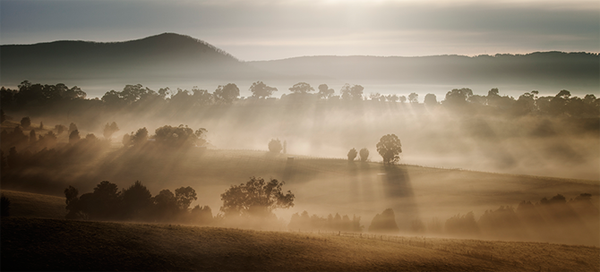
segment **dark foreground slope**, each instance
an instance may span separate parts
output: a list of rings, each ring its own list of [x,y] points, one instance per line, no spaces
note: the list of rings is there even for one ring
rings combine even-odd
[[[358,270],[362,271],[391,270],[497,271],[544,270],[596,271],[600,269],[600,250],[596,247],[570,246],[551,244],[504,242],[488,242],[469,240],[428,239],[426,244],[417,247],[415,243],[408,245],[401,240],[389,241],[389,236],[380,239],[315,234],[255,231],[234,229],[129,223],[93,222],[24,218],[7,218],[1,222],[2,270],[210,270],[246,270],[277,271],[304,270],[337,271]]]

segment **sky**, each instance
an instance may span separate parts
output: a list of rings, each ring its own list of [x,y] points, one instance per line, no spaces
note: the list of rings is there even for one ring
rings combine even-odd
[[[214,0],[202,1],[180,0],[171,1],[155,0],[0,0],[0,44],[28,44],[61,40],[80,40],[102,42],[127,41],[168,32],[183,34],[205,41],[245,61],[282,59],[301,56],[332,55],[417,56],[452,54],[470,55],[506,53],[519,54],[539,51],[600,52],[600,1],[461,1],[439,0],[406,1],[364,0]]]

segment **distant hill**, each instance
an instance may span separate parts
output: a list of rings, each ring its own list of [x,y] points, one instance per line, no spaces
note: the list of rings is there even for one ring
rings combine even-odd
[[[413,57],[339,56],[323,56],[301,57],[278,60],[245,62],[239,60],[222,50],[203,41],[187,36],[171,33],[162,34],[132,41],[104,43],[84,41],[59,41],[29,45],[1,45],[0,83],[4,86],[17,86],[22,80],[51,84],[57,83],[104,86],[108,83],[147,84],[151,82],[163,86],[171,86],[183,83],[218,82],[217,84],[249,82],[261,80],[287,85],[300,81],[345,82],[356,84],[448,84],[467,87],[477,84],[489,84],[496,86],[503,84],[526,85],[538,88],[550,86],[554,89],[578,89],[585,92],[596,91],[600,88],[600,58],[598,54],[586,53],[542,52],[521,55],[500,54],[492,56],[484,55],[472,57],[452,55]]]
[[[367,82],[372,82],[398,84],[461,84],[466,87],[472,84],[522,84],[544,86],[556,86],[556,88],[571,88],[575,87],[594,91],[599,89],[600,70],[599,66],[600,58],[598,54],[586,53],[536,52],[529,54],[521,55],[499,54],[494,56],[482,55],[473,57],[452,55],[417,57],[385,57],[363,56],[322,56],[302,57],[269,61],[261,61],[249,62],[255,67],[268,71],[308,78],[315,78],[319,77],[332,78],[359,84]]]
[[[248,76],[253,77],[256,69],[242,62],[225,52],[203,41],[187,36],[171,33],[165,33],[158,35],[132,41],[104,43],[81,41],[59,41],[29,45],[2,45],[0,50],[1,54],[1,75],[2,85],[15,85],[26,79],[35,82],[48,83],[63,82],[68,84],[70,80],[86,79],[93,80],[117,80],[124,78],[136,83],[144,83],[150,79],[165,79],[166,83],[181,79],[221,79],[230,80]]]

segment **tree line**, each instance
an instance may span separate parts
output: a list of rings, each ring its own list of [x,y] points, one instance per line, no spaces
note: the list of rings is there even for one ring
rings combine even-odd
[[[281,101],[308,102],[328,101],[332,103],[336,101],[366,101],[383,103],[418,104],[419,93],[412,93],[407,96],[391,94],[387,95],[376,93],[365,95],[363,86],[346,84],[337,92],[325,84],[320,84],[317,89],[305,82],[299,82],[288,89],[290,93],[281,95],[279,99],[271,97],[277,88],[269,86],[261,81],[254,82],[248,90],[253,94],[246,98],[240,96],[240,91],[236,84],[230,83],[218,86],[212,93],[207,90],[194,87],[190,90],[178,89],[174,92],[168,88],[162,88],[156,91],[139,84],[125,86],[122,91],[109,90],[100,98],[86,99],[87,94],[76,86],[71,88],[61,83],[54,85],[33,84],[25,80],[15,89],[1,87],[1,108],[13,110],[27,109],[38,112],[48,110],[64,110],[67,105],[70,111],[83,111],[91,109],[120,110],[135,112],[160,107],[163,112],[179,112],[197,109],[215,105],[229,105],[242,102]],[[517,98],[501,94],[497,88],[490,89],[486,95],[478,95],[468,88],[459,88],[448,91],[443,100],[439,101],[436,95],[429,93],[424,96],[424,106],[431,108],[442,108],[462,112],[487,112],[507,114],[517,116],[532,114],[554,116],[581,117],[600,117],[600,99],[593,94],[588,94],[581,98],[573,95],[567,90],[562,90],[553,96],[540,96],[538,91],[525,92]]]
[[[293,207],[295,196],[291,191],[283,192],[282,186],[286,183],[275,179],[267,181],[259,177],[250,177],[248,182],[230,186],[221,196],[223,204],[217,215],[213,216],[211,207],[197,205],[191,208],[191,204],[198,199],[196,191],[188,186],[175,189],[174,193],[168,189],[161,190],[157,195],[153,196],[147,187],[138,181],[129,187],[119,191],[118,186],[108,181],[102,181],[94,188],[92,192],[79,195],[79,191],[71,185],[63,191],[66,198],[66,219],[95,220],[114,220],[160,222],[178,222],[208,225],[218,223],[225,223],[229,220],[233,220],[241,218],[252,218],[260,220],[271,221],[276,218],[272,211],[276,209],[284,209]]]
[[[410,230],[415,233],[449,234],[453,235],[475,237],[483,236],[508,239],[529,239],[560,242],[573,241],[584,243],[591,240],[600,238],[597,231],[593,229],[594,224],[589,225],[588,222],[597,222],[599,215],[599,210],[591,201],[591,194],[583,193],[569,200],[560,194],[550,198],[543,197],[539,202],[521,201],[516,208],[512,206],[501,206],[497,209],[487,210],[477,219],[472,211],[462,214],[456,214],[443,222],[437,218],[433,218],[428,222],[424,222],[418,219],[410,220]]]

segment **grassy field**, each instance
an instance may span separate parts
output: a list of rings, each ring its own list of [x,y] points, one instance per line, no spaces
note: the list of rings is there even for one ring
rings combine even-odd
[[[12,216],[26,217],[49,218],[64,219],[66,214],[65,204],[65,198],[56,196],[24,192],[8,190],[3,190],[0,192],[10,200],[10,212]]]
[[[253,270],[276,271],[286,270],[355,271],[403,270],[420,271],[428,270],[457,271],[600,271],[600,249],[596,247],[547,243],[438,238],[408,235],[387,236],[364,233],[286,232],[258,231],[210,227],[112,222],[63,221],[65,211],[64,197],[45,195],[7,190],[1,190],[11,201],[11,217],[2,219],[1,225],[2,270]],[[548,196],[560,192],[570,197],[569,193],[591,191],[597,201],[598,187],[594,181],[556,179],[539,177],[507,175],[403,165],[390,169],[375,163],[351,163],[337,159],[295,157],[291,162],[285,156],[271,157],[264,152],[211,150],[203,154],[175,161],[169,170],[186,169],[196,165],[198,177],[192,185],[199,192],[200,202],[206,200],[206,191],[216,194],[228,185],[226,178],[245,181],[244,175],[251,171],[267,177],[284,177],[287,182],[285,187],[297,195],[296,211],[306,209],[313,213],[339,212],[369,209],[374,213],[386,205],[394,206],[400,219],[409,215],[425,217],[436,211],[462,212],[466,209],[475,210],[522,198]],[[366,225],[372,219],[367,217],[361,222]],[[226,169],[236,171],[220,172]]]
[[[556,244],[442,239],[431,238],[426,240],[406,237],[341,235],[330,234],[277,232],[156,224],[71,221],[51,219],[19,218],[8,218],[1,221],[2,270],[179,270],[196,271],[200,270],[221,271],[239,270],[252,271],[273,271],[306,270],[331,271],[388,271],[392,270],[431,271],[596,271],[600,270],[600,249],[596,247],[570,246]]]
[[[126,188],[138,180],[148,187],[153,195],[164,189],[173,190],[182,186],[190,186],[196,190],[199,199],[191,205],[209,205],[216,214],[222,203],[220,195],[231,186],[245,182],[252,176],[285,180],[284,190],[291,190],[296,196],[294,208],[276,211],[277,217],[289,222],[292,214],[304,211],[321,216],[338,213],[359,216],[366,230],[374,216],[388,208],[394,209],[399,227],[403,230],[409,230],[412,220],[422,220],[426,224],[434,218],[444,221],[452,216],[473,211],[477,219],[487,210],[494,210],[502,206],[516,207],[522,200],[536,202],[562,193],[568,200],[584,193],[590,193],[595,206],[600,206],[600,181],[491,173],[454,169],[433,168],[410,165],[387,167],[375,162],[350,162],[342,159],[299,156],[281,154],[273,155],[265,151],[239,150],[211,150],[193,149],[186,152],[141,153],[117,151],[89,167],[82,165],[67,165],[59,169],[32,168],[22,174],[24,178],[14,185],[16,190],[27,191],[52,184],[54,189],[46,193],[62,197],[64,188],[72,184],[82,193],[90,192],[103,179],[117,184],[121,188]],[[551,242],[598,245],[597,238],[574,241],[555,240]],[[588,225],[595,238],[600,235],[600,221],[594,218]],[[43,181],[42,186],[36,185]]]

